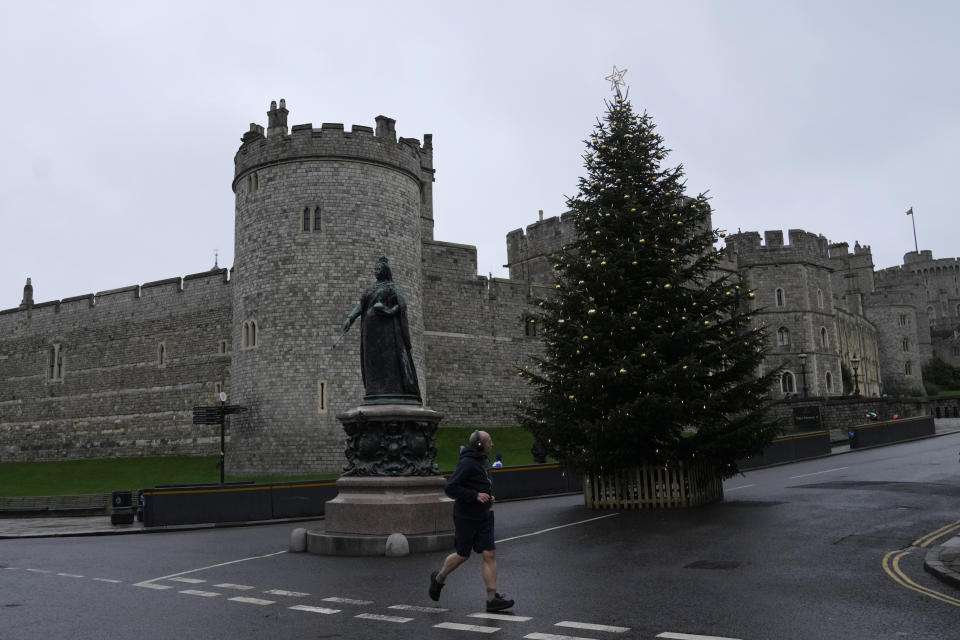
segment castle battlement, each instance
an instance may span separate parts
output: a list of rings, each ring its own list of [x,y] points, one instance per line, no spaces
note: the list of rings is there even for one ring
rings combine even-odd
[[[156,303],[161,306],[174,305],[178,303],[202,301],[219,289],[230,284],[227,269],[222,268],[138,285],[133,285],[50,301],[26,305],[0,311],[0,332],[8,322],[16,323],[28,317],[34,321],[58,314],[70,314],[83,312],[90,309],[115,308],[145,300]]]
[[[236,191],[239,182],[250,173],[266,167],[302,160],[333,159],[340,161],[354,160],[384,165],[406,173],[419,182],[432,182],[433,166],[432,134],[424,134],[423,144],[416,138],[397,137],[394,119],[382,115],[376,117],[376,128],[354,124],[348,132],[342,123],[323,123],[320,128],[314,128],[312,123],[295,125],[287,132],[285,101],[281,99],[279,108],[273,102],[268,115],[270,124],[265,131],[263,126],[251,122],[250,129],[242,138],[242,144],[235,157],[235,176],[233,187]]]
[[[789,229],[788,234],[789,244],[784,244],[784,233],[780,230],[769,230],[764,232],[762,244],[759,232],[745,232],[728,235],[726,239],[726,248],[731,257],[735,254],[739,265],[774,264],[789,262],[808,262],[827,266],[829,257],[828,248],[828,240],[822,235],[815,234],[799,229]]]
[[[919,252],[909,252],[904,255],[904,268],[913,271],[936,270],[936,269],[957,270],[960,266],[960,258],[947,258],[933,259],[931,250],[923,250]]]

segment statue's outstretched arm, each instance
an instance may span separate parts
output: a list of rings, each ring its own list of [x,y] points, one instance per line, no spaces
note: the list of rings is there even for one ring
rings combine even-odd
[[[342,327],[342,333],[346,333],[350,328],[352,324],[361,313],[361,307],[358,303],[348,315],[345,320]]]

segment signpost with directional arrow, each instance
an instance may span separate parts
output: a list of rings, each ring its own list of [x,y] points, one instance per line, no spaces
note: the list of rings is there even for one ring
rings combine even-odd
[[[220,460],[219,464],[220,474],[220,483],[223,484],[225,480],[225,415],[229,414],[240,413],[248,411],[247,407],[236,405],[226,405],[226,393],[221,391],[220,396],[221,401],[219,406],[197,406],[193,407],[193,424],[202,425],[220,425]]]

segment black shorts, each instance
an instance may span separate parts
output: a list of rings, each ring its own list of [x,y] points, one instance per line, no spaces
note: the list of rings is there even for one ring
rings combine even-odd
[[[492,510],[485,520],[474,520],[454,517],[455,529],[455,552],[462,557],[469,557],[471,549],[478,554],[486,550],[495,550],[494,533],[494,515]]]

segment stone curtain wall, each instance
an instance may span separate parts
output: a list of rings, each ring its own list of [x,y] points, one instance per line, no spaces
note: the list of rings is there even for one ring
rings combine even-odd
[[[517,374],[517,368],[541,351],[540,341],[524,323],[534,308],[531,297],[550,294],[546,288],[510,280],[478,277],[476,273],[476,247],[438,242],[424,242],[425,337],[427,348],[427,374],[430,384],[430,407],[446,415],[440,426],[499,426],[516,424],[515,411],[519,402],[528,398],[532,389]]]
[[[229,386],[230,353],[220,353],[221,341],[230,340],[230,290],[225,269],[179,278],[0,312],[0,461],[48,460],[181,454],[210,456],[219,450],[219,428],[192,425],[192,406],[217,402],[216,384]],[[62,379],[49,379],[49,351],[53,343],[60,343],[63,355]],[[158,346],[164,344],[164,364],[160,363]]]

